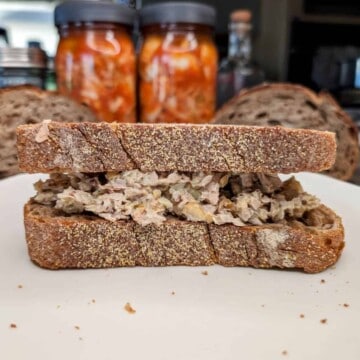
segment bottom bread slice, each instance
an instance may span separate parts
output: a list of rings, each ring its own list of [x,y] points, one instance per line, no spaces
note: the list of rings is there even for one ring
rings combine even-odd
[[[38,204],[30,200],[24,207],[25,230],[30,258],[39,266],[50,269],[73,268],[100,268],[134,266],[166,266],[181,265],[194,266],[220,264],[226,266],[250,266],[258,268],[288,268],[301,269],[309,273],[319,272],[334,264],[338,259],[344,246],[344,231],[341,220],[331,209],[323,206],[309,212],[303,222],[290,221],[279,224],[269,224],[261,226],[249,226],[239,227],[230,224],[218,225],[186,221],[170,218],[162,224],[142,226],[132,221],[121,221],[111,222],[96,216],[88,215],[67,215],[51,207]]]

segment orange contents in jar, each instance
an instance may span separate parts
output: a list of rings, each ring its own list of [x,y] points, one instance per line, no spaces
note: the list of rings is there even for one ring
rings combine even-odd
[[[215,109],[217,61],[217,52],[209,31],[198,32],[188,27],[185,31],[177,30],[158,33],[155,28],[147,29],[139,59],[141,121],[151,123],[155,122],[200,123],[209,122],[213,117]]]
[[[60,29],[61,38],[58,47],[55,63],[59,93],[68,95],[75,99],[88,105],[98,116],[100,120],[111,122],[115,121],[122,122],[134,122],[136,118],[136,102],[135,85],[136,69],[135,52],[131,38],[126,28],[118,25],[102,24],[94,24],[90,27],[84,25],[79,27],[71,26]]]
[[[135,81],[136,76],[135,63],[135,53],[131,37],[131,29],[134,23],[136,12],[132,9],[112,2],[104,1],[76,0],[68,0],[56,6],[54,20],[59,31],[60,39],[55,60],[55,65],[58,87],[60,92],[88,105],[92,108],[101,120],[105,121],[134,122],[136,104]]]

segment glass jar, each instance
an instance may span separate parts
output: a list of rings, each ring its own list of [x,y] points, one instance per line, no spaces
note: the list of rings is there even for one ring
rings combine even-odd
[[[41,48],[13,48],[5,47],[0,49],[0,88],[19,85],[33,85],[44,89],[45,82],[47,59],[46,53]]]
[[[88,105],[97,115],[100,120],[108,122],[136,122],[136,65],[135,52],[130,32],[135,18],[135,11],[124,6],[108,2],[80,1],[68,1],[56,7],[55,12],[55,23],[58,28],[60,36],[55,62],[55,67],[58,91]]]
[[[161,3],[144,7],[140,13],[140,23],[143,39],[139,57],[139,84],[140,116],[141,122],[154,123],[207,123],[213,118],[216,102],[216,80],[218,55],[213,39],[213,30],[216,14],[214,8],[203,4],[187,3]]]

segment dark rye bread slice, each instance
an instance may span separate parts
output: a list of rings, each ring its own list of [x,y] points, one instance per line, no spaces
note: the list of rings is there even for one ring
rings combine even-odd
[[[336,161],[333,167],[325,172],[336,178],[347,180],[351,178],[359,163],[359,147],[357,127],[350,117],[340,107],[330,94],[322,92],[318,95],[312,91],[302,86],[284,83],[274,83],[261,85],[241,92],[221,108],[215,115],[214,123],[219,124],[270,126],[279,125],[291,128],[304,128],[335,132],[337,141],[337,152]]]
[[[286,173],[302,171],[319,171],[329,168],[335,160],[336,144],[334,134],[327,132],[319,132],[311,130],[296,130],[279,127],[251,127],[204,125],[166,124],[140,124],[74,123],[63,124],[54,122],[49,124],[21,126],[17,129],[17,143],[20,168],[24,171],[32,173],[37,172],[85,172],[122,171],[134,169],[145,171],[196,171]],[[41,133],[47,134],[41,141],[37,140]]]
[[[30,86],[17,86],[0,90],[0,178],[17,174],[19,171],[17,162],[16,145],[16,135],[15,130],[18,125],[38,123],[45,119],[52,119],[56,121],[66,122],[70,119],[75,122],[88,121],[96,121],[96,117],[89,108],[74,101],[64,96],[51,92],[44,91],[38,88]]]
[[[53,208],[35,203],[30,200],[25,206],[24,211],[26,237],[30,258],[39,266],[50,269],[75,268],[103,268],[129,266],[168,266],[181,265],[194,266],[218,264],[226,266],[250,266],[258,268],[277,268],[300,269],[310,273],[320,272],[332,265],[338,260],[344,246],[344,232],[341,220],[333,211],[323,206],[309,212],[305,218],[306,225],[296,221],[279,224],[239,227],[232,225],[207,225],[206,223],[185,221],[174,218],[169,219],[163,224],[142,226],[132,221],[121,221],[111,222],[96,216],[86,215],[69,216]]]

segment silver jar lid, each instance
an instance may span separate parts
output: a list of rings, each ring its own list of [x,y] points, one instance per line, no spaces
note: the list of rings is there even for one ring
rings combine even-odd
[[[47,60],[46,53],[41,49],[32,47],[28,48],[15,48],[5,47],[0,49],[0,67],[5,68],[46,68]]]

